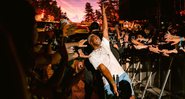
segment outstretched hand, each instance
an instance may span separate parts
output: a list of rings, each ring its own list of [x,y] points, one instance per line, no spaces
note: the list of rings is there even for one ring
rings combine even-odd
[[[85,55],[82,50],[83,49],[78,49],[79,57],[84,58],[89,58],[89,55]]]
[[[174,45],[180,42],[180,37],[176,36],[174,36],[172,37],[165,38],[167,39],[164,41],[168,42],[171,42],[171,45]]]
[[[86,40],[83,39],[78,42],[78,47],[86,47],[88,46],[83,44],[88,40],[84,39]]]
[[[170,54],[175,53],[175,54],[179,52],[175,49],[171,50],[163,49],[162,52],[164,56],[170,56]]]
[[[106,3],[102,3],[102,7],[100,8],[102,8],[102,12],[106,10],[108,7],[109,6],[104,4]]]
[[[149,49],[150,51],[155,53],[159,53],[158,54],[162,51],[160,50],[159,50],[158,46],[151,46],[150,44]]]

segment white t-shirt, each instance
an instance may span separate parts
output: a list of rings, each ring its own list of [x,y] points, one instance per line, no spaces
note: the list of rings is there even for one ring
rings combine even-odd
[[[98,49],[92,51],[94,52],[91,52],[89,60],[92,65],[93,65],[96,70],[97,70],[97,69],[100,64],[104,64],[108,69],[110,71],[111,75],[119,75],[119,76],[124,73],[125,73],[125,72],[115,57],[111,51],[109,41],[105,38],[104,37],[102,38],[101,47]],[[107,86],[108,82],[104,76],[102,76],[102,78],[105,86],[106,84]]]

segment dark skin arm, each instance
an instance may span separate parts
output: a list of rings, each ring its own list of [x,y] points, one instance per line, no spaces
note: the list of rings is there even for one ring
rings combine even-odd
[[[103,75],[108,81],[113,88],[113,91],[116,96],[119,96],[118,89],[117,91],[117,86],[113,79],[113,78],[110,72],[106,67],[104,64],[100,64],[98,67],[98,68]],[[103,20],[103,37],[107,39],[108,41],[109,39],[108,30],[108,26],[107,17],[105,11],[107,7],[106,8],[104,4],[102,4],[102,8]]]
[[[107,5],[106,8],[104,4],[102,4],[102,8],[103,22],[103,37],[107,39],[108,40],[109,40],[108,29],[108,23],[106,14],[105,10],[106,12]]]
[[[98,68],[103,75],[108,81],[112,86],[113,87],[113,91],[116,96],[119,96],[118,89],[117,91],[117,86],[113,79],[113,78],[110,72],[106,67],[104,64],[100,64],[98,67]]]

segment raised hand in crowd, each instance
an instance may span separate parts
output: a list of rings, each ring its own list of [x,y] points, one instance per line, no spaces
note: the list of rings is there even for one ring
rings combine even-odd
[[[78,47],[86,47],[88,46],[83,44],[88,40],[84,39],[86,40],[83,39],[78,42]]]
[[[168,35],[165,35],[166,40],[165,41],[169,43],[169,42],[173,43],[170,45],[174,45],[180,42],[181,41],[185,41],[185,38],[184,37],[176,36],[170,34],[166,34]]]
[[[144,49],[148,48],[148,46],[142,43],[135,39],[132,39],[131,42],[135,45],[133,45],[135,49],[141,50],[139,49]]]
[[[158,53],[158,54],[162,51],[160,50],[159,50],[158,46],[155,46],[149,45],[149,51],[156,53]]]
[[[168,40],[174,37],[175,36],[170,33],[168,33],[164,35],[164,37],[167,41]]]
[[[75,48],[73,47],[86,47],[88,46],[83,44],[88,40],[81,39],[83,40],[81,40],[77,42],[73,42],[65,43],[66,48],[68,55],[68,61],[72,60],[79,57],[86,58],[89,56],[85,56],[85,54],[81,51],[75,52]]]
[[[149,47],[146,45],[134,45],[134,48],[140,50],[141,49],[145,49]]]
[[[78,49],[78,52],[79,56],[77,57],[84,58],[89,58],[90,56],[89,55],[85,55],[82,50],[83,49]]]
[[[133,39],[130,41],[135,45],[139,45],[143,46],[145,45],[137,40]]]
[[[77,42],[73,42],[65,43],[65,45],[67,49],[71,47],[77,46],[78,47],[86,47],[88,46],[83,44],[88,40],[81,39],[83,40],[81,40]]]
[[[164,49],[160,51],[162,52],[164,56],[171,56],[169,54],[175,53],[175,54],[179,52],[175,49],[171,50]]]

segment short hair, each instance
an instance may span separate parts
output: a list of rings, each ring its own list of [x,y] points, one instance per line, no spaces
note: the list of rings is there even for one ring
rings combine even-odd
[[[87,39],[87,40],[90,45],[91,38],[96,34],[90,34]]]

